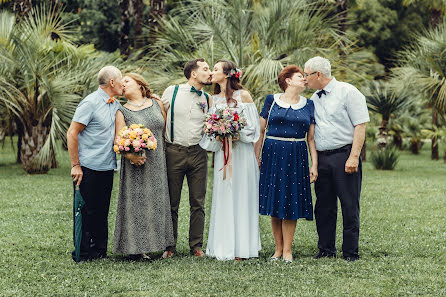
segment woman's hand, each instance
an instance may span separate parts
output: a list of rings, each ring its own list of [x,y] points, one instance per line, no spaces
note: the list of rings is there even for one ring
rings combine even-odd
[[[312,183],[316,181],[318,176],[318,173],[317,166],[312,166],[310,169],[310,183]]]
[[[144,164],[146,160],[146,158],[147,157],[138,155],[136,154],[128,153],[124,156],[129,160],[131,164],[138,166],[140,166]]]
[[[233,138],[232,136],[232,142],[238,141],[240,138],[240,134],[236,134]],[[216,140],[220,142],[224,142],[224,139],[227,137],[224,137],[216,136]]]

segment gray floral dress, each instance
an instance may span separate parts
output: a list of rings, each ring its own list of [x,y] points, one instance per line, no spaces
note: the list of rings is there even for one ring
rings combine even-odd
[[[154,99],[152,106],[137,111],[133,111],[123,106],[119,109],[124,115],[126,125],[137,124],[142,124],[151,130],[157,140],[157,148],[153,151],[146,152],[147,161],[141,166],[132,165],[129,160],[124,157],[121,158],[121,165],[117,214],[114,235],[114,243],[113,252],[119,254],[139,254],[165,250],[166,247],[174,244],[170,205],[163,135],[164,121],[160,107]]]

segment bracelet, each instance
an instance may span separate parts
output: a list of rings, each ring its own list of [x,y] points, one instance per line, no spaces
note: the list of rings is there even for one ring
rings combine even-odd
[[[73,168],[77,166],[80,166],[80,163],[75,163],[77,164],[72,165],[72,169]]]

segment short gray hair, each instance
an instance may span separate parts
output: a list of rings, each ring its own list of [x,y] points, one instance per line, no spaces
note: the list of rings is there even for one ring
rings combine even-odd
[[[101,69],[98,74],[98,81],[99,85],[103,86],[107,85],[110,79],[120,79],[122,78],[122,74],[120,70],[114,66],[108,65],[110,66],[106,66]]]
[[[307,68],[311,69],[312,71],[316,71],[320,72],[326,77],[331,77],[331,65],[329,60],[325,58],[318,56],[317,56],[310,59],[306,62],[304,67]]]

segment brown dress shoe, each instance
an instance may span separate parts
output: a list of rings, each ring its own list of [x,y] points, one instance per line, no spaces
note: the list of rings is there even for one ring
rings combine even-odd
[[[205,254],[204,253],[201,249],[197,249],[193,251],[193,255],[197,257],[204,257]]]
[[[164,251],[164,252],[161,257],[161,259],[168,259],[174,256],[174,252],[173,251],[169,251],[168,250]]]

